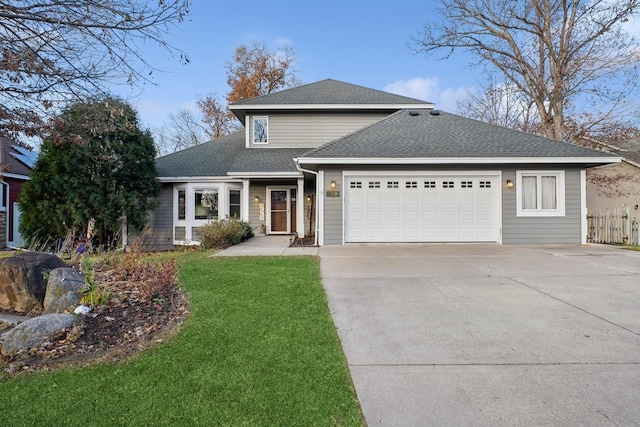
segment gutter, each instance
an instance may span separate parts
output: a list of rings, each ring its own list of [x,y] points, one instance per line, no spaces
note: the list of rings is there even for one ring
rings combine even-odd
[[[315,193],[316,201],[315,220],[314,241],[314,245],[317,246],[318,244],[319,225],[318,218],[319,209],[318,208],[318,203],[319,205],[318,198],[320,193],[319,189],[320,184],[319,179],[319,173],[316,171],[305,169],[300,166],[298,162],[298,158],[293,158],[297,170],[304,174],[306,172],[315,175],[316,179],[316,189]]]

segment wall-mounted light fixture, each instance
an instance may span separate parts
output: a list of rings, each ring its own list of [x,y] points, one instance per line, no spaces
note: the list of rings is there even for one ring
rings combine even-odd
[[[306,198],[307,202],[311,202],[312,200],[312,196],[310,195],[309,194]]]
[[[336,181],[331,181],[330,184],[330,188],[333,190],[335,190],[337,183],[336,185]]]
[[[260,202],[260,198],[259,196],[255,196],[254,199],[255,202],[258,203]]]
[[[506,183],[506,187],[510,189],[514,187],[514,182],[511,180],[507,180]]]

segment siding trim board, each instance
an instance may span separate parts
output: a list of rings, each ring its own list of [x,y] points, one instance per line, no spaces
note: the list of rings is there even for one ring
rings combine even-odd
[[[347,177],[352,176],[370,176],[374,175],[391,177],[414,176],[418,175],[431,176],[463,175],[468,176],[485,176],[492,175],[498,179],[497,200],[498,243],[507,244],[537,243],[542,244],[579,244],[583,242],[585,235],[583,214],[585,210],[584,203],[584,169],[566,167],[561,169],[564,173],[565,212],[564,216],[548,217],[517,217],[516,202],[517,192],[515,188],[507,188],[505,182],[509,180],[516,182],[516,171],[520,172],[535,169],[525,167],[529,165],[514,165],[508,169],[465,169],[460,167],[450,170],[443,169],[431,170],[422,168],[398,171],[389,166],[380,170],[367,168],[363,170],[356,169],[352,167],[346,170],[329,166],[320,169],[319,180],[322,184],[322,203],[321,216],[319,220],[321,229],[319,245],[341,245],[348,244],[345,234],[346,230],[346,216]],[[324,190],[329,188],[331,181],[338,183],[336,190],[340,191],[340,197],[327,197]]]

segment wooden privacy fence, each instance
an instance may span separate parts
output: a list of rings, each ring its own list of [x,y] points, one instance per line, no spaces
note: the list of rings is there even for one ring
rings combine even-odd
[[[587,215],[587,238],[588,242],[599,243],[614,243],[618,244],[625,243],[640,245],[640,238],[638,230],[638,216],[631,216],[628,205],[621,208],[617,209],[597,209]]]

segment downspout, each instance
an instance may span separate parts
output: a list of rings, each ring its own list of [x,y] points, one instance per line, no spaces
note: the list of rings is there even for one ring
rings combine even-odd
[[[298,162],[298,158],[294,158],[294,162],[298,171],[302,172],[303,174],[306,172],[315,175],[316,179],[316,188],[315,197],[316,201],[315,220],[314,241],[314,245],[317,246],[318,244],[319,222],[318,224],[318,198],[320,193],[319,189],[320,184],[319,179],[319,173],[316,171],[305,169],[300,166]]]

